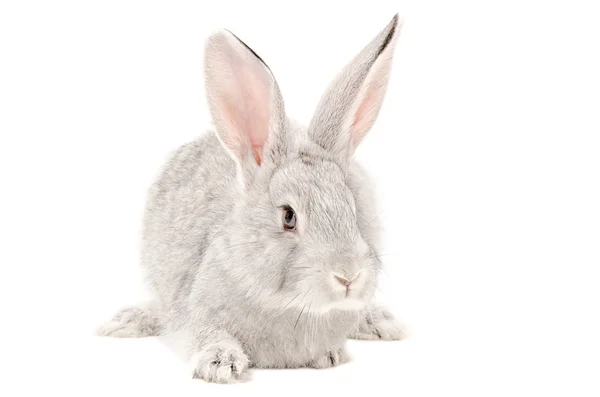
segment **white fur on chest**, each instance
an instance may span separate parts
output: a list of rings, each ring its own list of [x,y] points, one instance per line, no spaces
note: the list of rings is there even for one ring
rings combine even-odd
[[[358,327],[358,315],[352,312],[323,314],[315,312],[301,314],[292,312],[266,325],[257,323],[244,330],[240,329],[240,336],[243,341],[244,348],[254,366],[262,368],[289,368],[304,367],[310,362],[329,353],[343,348],[349,334]]]

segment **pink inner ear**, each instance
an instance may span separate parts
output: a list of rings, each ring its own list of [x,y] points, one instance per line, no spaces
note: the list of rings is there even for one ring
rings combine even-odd
[[[384,96],[388,77],[391,58],[389,55],[384,53],[376,60],[363,84],[358,100],[360,101],[354,112],[353,119],[350,129],[351,139],[354,145],[357,146],[372,126],[376,119]]]
[[[350,132],[353,144],[358,145],[365,135],[371,125],[374,121],[374,117],[371,115],[377,104],[377,97],[372,93],[367,93],[361,104],[355,112],[354,120],[351,126]]]
[[[270,90],[272,82],[269,77],[265,72],[264,67],[260,64],[261,70],[255,70],[256,73],[251,74],[248,82],[246,96],[246,102],[248,130],[248,136],[253,150],[260,158],[256,161],[260,164],[260,160],[263,148],[269,136],[269,122],[271,94]]]
[[[224,33],[214,37],[207,54],[207,64],[209,96],[211,103],[214,119],[222,142],[238,161],[249,155],[253,156],[257,164],[262,164],[263,148],[269,136],[271,102],[273,94],[274,82],[269,70],[262,62],[236,38],[230,34]]]
[[[245,140],[250,143],[249,147],[258,165],[262,163],[262,151],[269,134],[269,112],[272,81],[267,71],[260,61],[250,54],[240,54],[235,51],[230,56],[232,83],[227,85],[232,89],[228,94],[235,106],[228,108],[228,117],[233,123],[233,129],[230,133],[236,134],[241,143]]]
[[[262,147],[258,148],[260,147],[253,146],[252,149],[252,153],[255,160],[258,165],[260,166],[262,162]]]

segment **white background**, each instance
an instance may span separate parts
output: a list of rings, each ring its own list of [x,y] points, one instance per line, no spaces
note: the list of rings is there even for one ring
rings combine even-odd
[[[2,396],[60,393],[87,396],[159,395],[163,396],[246,395],[534,396],[539,395],[600,396],[599,290],[600,242],[600,29],[592,1],[362,1],[234,2],[128,1],[5,1],[0,2],[0,279],[2,388],[17,387]],[[279,80],[289,115],[307,122],[322,91],[338,70],[398,12],[406,19],[397,48],[389,91],[379,119],[357,156],[378,181],[387,246],[380,295],[411,330],[412,338],[399,342],[350,342],[354,362],[331,370],[258,370],[250,383],[231,386],[211,385],[190,378],[186,365],[155,339],[119,340],[93,337],[93,330],[122,306],[137,302],[142,293],[137,267],[140,223],[147,188],[169,150],[200,135],[210,124],[203,88],[202,57],[205,37],[219,27],[231,29],[265,59]]]

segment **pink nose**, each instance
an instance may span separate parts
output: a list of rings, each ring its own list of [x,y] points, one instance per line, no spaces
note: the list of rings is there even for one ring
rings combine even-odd
[[[335,279],[340,283],[346,287],[349,287],[352,282],[353,281],[348,281],[347,279],[340,277],[336,275],[334,275]]]

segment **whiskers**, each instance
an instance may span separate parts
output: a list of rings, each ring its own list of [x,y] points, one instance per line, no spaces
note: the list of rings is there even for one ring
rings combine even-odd
[[[392,253],[377,253],[373,254],[365,256],[365,259],[377,259],[384,256],[392,255]]]
[[[381,257],[390,255],[394,255],[391,253],[381,253],[376,250],[377,249],[371,248],[371,252],[363,256],[364,260],[371,260],[372,263],[382,272],[387,276],[389,276],[385,270],[383,266],[383,264],[381,260]]]
[[[285,310],[291,303],[293,301],[299,296],[301,295],[301,292],[300,292],[295,296],[284,306],[282,310]]]
[[[371,223],[373,223],[383,212],[384,211],[380,211],[377,215],[364,225],[367,226],[371,225]]]
[[[258,244],[262,241],[258,240],[253,240],[255,241],[251,241],[237,244],[227,246],[227,248],[233,248],[241,246],[254,244]]]
[[[295,331],[299,323],[300,319],[305,311],[307,304],[304,304],[298,316],[294,325],[294,329]],[[308,289],[304,295],[301,300],[301,302],[305,300],[308,295],[312,290],[312,287]],[[312,304],[312,298],[311,301],[308,303],[309,311]]]
[[[293,274],[292,276],[288,275],[288,277],[292,278],[292,281],[288,282],[286,286],[293,286],[298,283],[305,280],[309,277],[317,273],[319,273],[319,271],[314,271],[313,267],[307,266],[293,266],[288,269],[292,269],[299,270],[298,272]]]
[[[370,252],[363,256],[364,259],[377,259],[384,256],[393,255],[393,253],[382,253],[377,250],[376,249],[371,247]]]
[[[296,321],[294,327],[294,329],[295,331],[297,327],[300,319],[302,315],[303,314],[306,307],[306,304],[305,304],[299,314]]]

